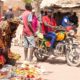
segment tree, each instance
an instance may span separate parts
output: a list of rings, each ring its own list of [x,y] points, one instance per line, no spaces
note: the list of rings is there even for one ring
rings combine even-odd
[[[31,3],[33,1],[31,0],[22,0],[26,3]]]
[[[34,4],[35,2],[35,7],[38,14],[40,10],[40,5],[42,1],[43,0],[22,0],[26,3],[33,3]]]
[[[42,1],[43,0],[33,0],[33,2],[36,2],[36,6],[35,4],[37,11],[38,14],[40,10],[40,5]]]

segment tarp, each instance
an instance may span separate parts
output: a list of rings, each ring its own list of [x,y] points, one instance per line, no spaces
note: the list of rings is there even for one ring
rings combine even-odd
[[[40,6],[40,8],[43,8],[47,6],[47,7],[52,5],[56,5],[62,7],[75,7],[80,6],[79,2],[80,4],[80,1],[78,0],[43,0]]]
[[[58,0],[43,0],[40,6],[40,8],[43,8],[47,6],[50,6],[56,3]]]

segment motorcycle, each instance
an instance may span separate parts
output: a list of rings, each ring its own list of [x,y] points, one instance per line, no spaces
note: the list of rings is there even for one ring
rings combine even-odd
[[[40,38],[37,40],[37,46],[34,52],[34,54],[38,61],[44,61],[48,59],[51,55],[58,57],[61,56],[65,56],[66,59],[68,64],[71,66],[78,66],[80,63],[79,59],[80,61],[79,45],[78,47],[79,43],[77,41],[76,43],[76,38],[74,38],[73,34],[74,36],[74,32],[73,29],[71,33],[71,31],[66,34],[66,31],[64,30],[58,30],[55,32],[57,37],[53,48],[49,47],[51,46],[49,41],[47,38],[46,40],[44,36],[42,36],[41,32],[39,35],[41,36],[37,36]],[[65,36],[60,36],[60,34],[64,35]]]
[[[74,30],[71,30],[68,35],[66,39],[66,44],[67,42],[66,49],[67,47],[66,55],[66,59],[68,64],[72,66],[79,66],[80,64],[80,54],[79,50],[80,50],[79,46],[79,42],[77,40],[74,35],[75,34]]]

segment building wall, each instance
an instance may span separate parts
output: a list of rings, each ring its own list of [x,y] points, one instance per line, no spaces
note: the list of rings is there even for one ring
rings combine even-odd
[[[15,17],[16,16],[18,16],[23,12],[19,10],[22,9],[26,9],[23,7],[25,7],[25,3],[21,0],[6,0],[4,4],[5,4],[9,7],[7,8],[12,7],[13,9]],[[14,7],[17,6],[21,9],[18,10],[14,10]]]
[[[2,16],[3,12],[3,1],[0,0],[0,13]]]

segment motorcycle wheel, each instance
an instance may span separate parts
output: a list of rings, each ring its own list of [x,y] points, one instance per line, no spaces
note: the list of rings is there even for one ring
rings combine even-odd
[[[63,55],[65,48],[64,43],[60,42],[56,45],[56,46],[54,50],[53,49],[54,53],[53,55],[55,56],[59,56]]]
[[[49,56],[47,55],[47,51],[43,49],[35,49],[34,54],[38,61],[46,61]]]
[[[68,65],[76,67],[80,65],[80,56],[79,52],[75,49],[68,51],[67,49],[66,58]]]

